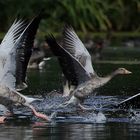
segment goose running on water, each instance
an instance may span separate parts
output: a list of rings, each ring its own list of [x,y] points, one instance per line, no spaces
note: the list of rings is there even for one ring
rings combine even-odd
[[[72,81],[73,79],[76,80],[77,84],[76,88],[75,89],[71,94],[72,94],[72,96],[69,101],[68,101],[61,105],[59,106],[67,106],[67,105],[72,103],[77,105],[82,109],[86,109],[81,104],[82,101],[96,89],[102,86],[108,82],[115,76],[119,74],[123,74],[121,75],[127,74],[131,74],[131,72],[124,68],[119,68],[110,74],[104,77],[99,77],[95,72],[92,67],[91,57],[90,56],[87,50],[77,35],[74,31],[72,27],[66,27],[64,33],[65,34],[63,47],[57,43],[56,39],[51,35],[47,36],[46,35],[46,40],[54,54],[57,56],[61,66],[63,72],[65,76],[68,81]],[[61,62],[63,61],[64,63]],[[73,74],[73,78],[72,76]]]
[[[27,26],[23,21],[19,21],[15,22],[9,30],[1,44],[0,49],[6,52],[7,47],[9,50],[6,55],[0,54],[1,61],[0,78],[0,103],[3,105],[12,113],[12,105],[14,104],[18,104],[26,106],[30,108],[33,112],[35,116],[48,120],[48,118],[46,115],[36,112],[35,108],[31,105],[29,104],[33,101],[37,99],[27,97],[18,92],[16,88],[16,86],[25,82],[26,72],[27,67],[31,54],[31,52],[35,36],[41,19],[41,15],[37,15]],[[0,122],[3,123],[6,117],[7,116],[1,116],[0,118]],[[23,88],[19,89],[22,90],[22,89]]]
[[[73,28],[67,25],[65,27],[64,25],[63,34],[63,48],[69,52],[72,56],[76,58],[83,67],[86,72],[86,74],[82,74],[84,73],[82,71],[76,72],[74,73],[76,73],[76,77],[74,77],[74,81],[77,81],[76,84],[72,82],[71,83],[71,78],[70,80],[66,78],[67,79],[66,84],[67,82],[69,86],[70,87],[66,86],[65,85],[66,93],[64,89],[64,93],[66,96],[70,94],[70,92],[74,90],[77,86],[86,81],[90,79],[90,75],[93,75],[95,73],[93,68],[92,65],[91,57],[88,51],[77,35],[74,31]],[[82,76],[82,79],[79,77]],[[80,74],[79,74],[79,72],[82,73]],[[73,73],[73,72],[71,73],[72,75]],[[69,73],[65,73],[68,74],[69,74]],[[70,88],[73,87],[72,89]],[[65,77],[67,77],[66,75]]]
[[[63,95],[65,96],[69,96],[71,91],[73,91],[77,86],[86,81],[90,79],[90,74],[93,73],[94,73],[91,62],[91,57],[89,54],[89,53],[83,45],[81,41],[79,40],[77,40],[79,44],[79,47],[72,46],[74,45],[72,44],[68,44],[70,43],[66,40],[70,39],[68,35],[66,34],[68,34],[65,29],[67,29],[68,28],[64,28],[63,36],[64,34],[63,46],[56,45],[55,38],[54,40],[53,35],[51,39],[49,36],[46,36],[46,42],[49,44],[50,48],[54,54],[58,59],[60,65],[65,78],[65,84],[63,90]],[[78,43],[76,42],[75,42],[73,43]]]

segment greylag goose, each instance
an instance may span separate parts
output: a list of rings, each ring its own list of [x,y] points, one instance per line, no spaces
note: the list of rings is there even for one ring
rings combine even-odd
[[[70,80],[66,78],[66,83],[69,83],[65,86],[66,91],[66,93],[64,89],[64,93],[66,96],[70,94],[70,92],[76,88],[76,86],[84,82],[89,79],[90,75],[95,73],[93,68],[92,65],[91,57],[89,53],[86,48],[77,35],[74,31],[73,28],[67,25],[65,27],[64,25],[63,34],[63,45],[62,45],[64,49],[68,51],[73,57],[75,57],[84,68],[87,74],[87,75],[84,76],[83,80],[78,81],[77,84],[74,83]],[[67,86],[68,84],[69,86],[69,87]],[[71,88],[72,86],[72,90]],[[69,88],[71,89],[68,89]]]
[[[65,44],[63,47],[57,43],[56,39],[51,35],[47,36],[46,35],[46,40],[50,47],[53,53],[57,56],[60,63],[60,65],[65,76],[67,80],[71,82],[72,80],[76,81],[77,86],[75,90],[72,92],[72,96],[69,101],[63,104],[62,106],[65,106],[71,103],[76,104],[78,104],[80,108],[85,109],[81,104],[81,101],[89,95],[96,89],[102,86],[112,79],[115,76],[119,74],[128,74],[132,73],[124,68],[119,68],[110,74],[104,77],[99,77],[95,72],[92,67],[91,60],[90,56],[88,52],[72,28],[66,28],[66,29],[65,33],[67,37],[64,40]]]
[[[3,51],[7,51],[4,49],[8,49],[5,47],[9,47],[9,52],[7,52],[6,56],[2,54],[0,54],[1,59],[6,60],[1,62],[0,85],[0,103],[4,105],[8,110],[12,112],[12,105],[15,104],[20,104],[29,107],[33,112],[35,116],[48,120],[48,117],[45,115],[37,112],[33,106],[29,103],[37,99],[27,97],[23,95],[17,91],[17,85],[19,85],[23,83],[25,83],[26,72],[28,63],[31,55],[31,52],[35,36],[41,19],[41,15],[37,15],[26,27],[23,21],[18,21],[14,23],[4,38],[0,47],[2,49],[3,47]],[[0,122],[3,123],[6,117],[2,116],[1,118],[0,116]],[[23,32],[21,34],[20,30],[21,31]]]
[[[46,62],[51,59],[51,57],[50,59],[51,53],[47,43],[45,41],[41,41],[40,43],[40,41],[36,39],[34,44],[32,53],[28,66],[29,69],[37,69],[41,70],[45,68]]]
[[[62,46],[58,44],[53,36],[46,36],[46,40],[55,56],[57,56],[58,59],[64,75],[67,80],[67,84],[68,84],[68,80],[72,86],[73,84],[74,86],[79,84],[90,79],[90,75],[89,77],[88,75],[84,68],[81,64],[81,63],[77,62],[79,61],[65,49]],[[66,87],[68,92],[69,94],[69,89],[70,88]]]
[[[46,61],[50,60],[52,58],[48,57],[45,57],[45,53],[43,49],[40,49],[39,47],[37,48],[33,48],[32,56],[31,56],[28,66],[29,69],[37,69],[42,70],[45,66]]]

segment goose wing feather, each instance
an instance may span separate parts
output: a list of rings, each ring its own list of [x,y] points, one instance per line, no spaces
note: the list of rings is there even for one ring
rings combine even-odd
[[[13,47],[15,43],[15,42],[20,35],[26,27],[27,25],[27,21],[23,20],[18,20],[16,19],[6,34],[1,43],[0,48],[0,74],[1,76],[5,63],[7,58],[10,51]]]
[[[40,14],[36,16],[30,23],[20,38],[16,44],[18,46],[16,52],[17,50],[16,57],[16,83],[18,90],[22,90],[22,84],[24,89],[24,84],[26,88],[27,85],[25,84],[26,82],[26,76],[27,66],[29,62],[32,52],[34,41],[37,30],[38,29],[41,18],[41,15]]]
[[[95,73],[93,68],[92,65],[91,57],[89,53],[84,45],[75,32],[72,27],[67,25],[67,26],[64,27],[63,33],[64,37],[63,42],[63,47],[75,57],[83,66],[87,72],[88,73],[93,75]]]
[[[9,87],[13,89],[15,89],[17,84],[18,84],[25,81],[27,65],[30,57],[31,55],[31,51],[33,44],[33,43],[35,36],[40,20],[39,16],[37,19],[37,17],[33,19],[28,25],[17,40],[16,41],[13,48],[11,50],[6,61],[6,65],[5,63],[2,75],[0,75],[0,80],[1,84]]]
[[[77,84],[81,84],[81,83],[90,79],[90,76],[85,69],[74,56],[70,53],[64,48],[60,45],[59,45],[54,37],[55,36],[49,35],[47,37],[46,35],[46,40],[49,45],[51,49],[54,54],[55,55],[57,56],[61,67],[64,74],[66,78],[67,79],[73,83],[77,85]]]
[[[12,25],[4,37],[1,43],[0,48],[1,49],[6,49],[10,48],[10,50],[12,45],[13,47],[16,40],[17,38],[18,40],[18,38],[23,31],[27,25],[27,21],[23,20],[19,19],[21,20],[17,20],[17,18],[13,23]]]

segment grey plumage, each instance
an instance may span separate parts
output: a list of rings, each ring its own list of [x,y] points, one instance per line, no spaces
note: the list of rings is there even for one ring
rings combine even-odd
[[[17,85],[21,84],[21,83],[25,82],[26,72],[28,61],[29,61],[32,50],[33,43],[36,33],[38,27],[41,19],[40,15],[39,15],[33,19],[24,29],[22,33],[20,33],[19,37],[14,40],[13,42],[13,46],[11,46],[11,49],[7,55],[7,57],[3,68],[1,73],[0,74],[0,100],[4,100],[6,102],[0,102],[1,103],[7,106],[7,108],[10,108],[9,105],[20,103],[19,104],[27,105],[31,103],[35,99],[27,97],[18,92],[17,91]],[[14,38],[10,39],[13,40],[13,39]],[[9,40],[4,40],[7,41]]]
[[[76,85],[80,84],[81,83],[86,81],[84,80],[88,80],[90,79],[90,75],[87,73],[85,69],[74,56],[69,53],[65,48],[58,44],[56,40],[52,35],[48,35],[47,37],[46,35],[46,40],[55,56],[57,56],[59,63],[66,78],[67,79],[72,83]]]
[[[95,90],[102,86],[108,82],[115,76],[119,74],[128,74],[132,73],[124,68],[120,68],[115,71],[109,75],[108,75],[104,77],[99,77],[95,72],[92,67],[91,57],[90,56],[87,50],[74,31],[72,27],[65,27],[64,34],[64,41],[63,46],[65,47],[62,47],[58,44],[54,38],[55,37],[47,37],[47,41],[49,45],[54,53],[58,58],[59,59],[61,58],[64,62],[65,60],[65,65],[61,65],[62,61],[59,60],[61,66],[63,70],[63,72],[65,76],[68,81],[71,81],[71,75],[75,72],[76,73],[75,78],[78,77],[80,77],[76,87],[74,91],[71,93],[72,95],[71,99],[68,102],[64,103],[64,107],[65,106],[72,103],[77,104],[82,108],[85,108],[79,103],[82,101]],[[74,71],[71,71],[71,67],[72,67]],[[69,80],[67,76],[70,76],[70,78]],[[81,55],[82,59],[78,59],[80,58]],[[72,62],[73,63],[71,64],[68,62]],[[69,60],[66,58],[70,58]],[[72,64],[75,64],[75,66],[73,65]]]

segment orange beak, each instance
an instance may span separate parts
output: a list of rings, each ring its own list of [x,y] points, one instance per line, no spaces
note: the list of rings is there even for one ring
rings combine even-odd
[[[132,74],[132,72],[127,70],[125,70],[125,74]]]

